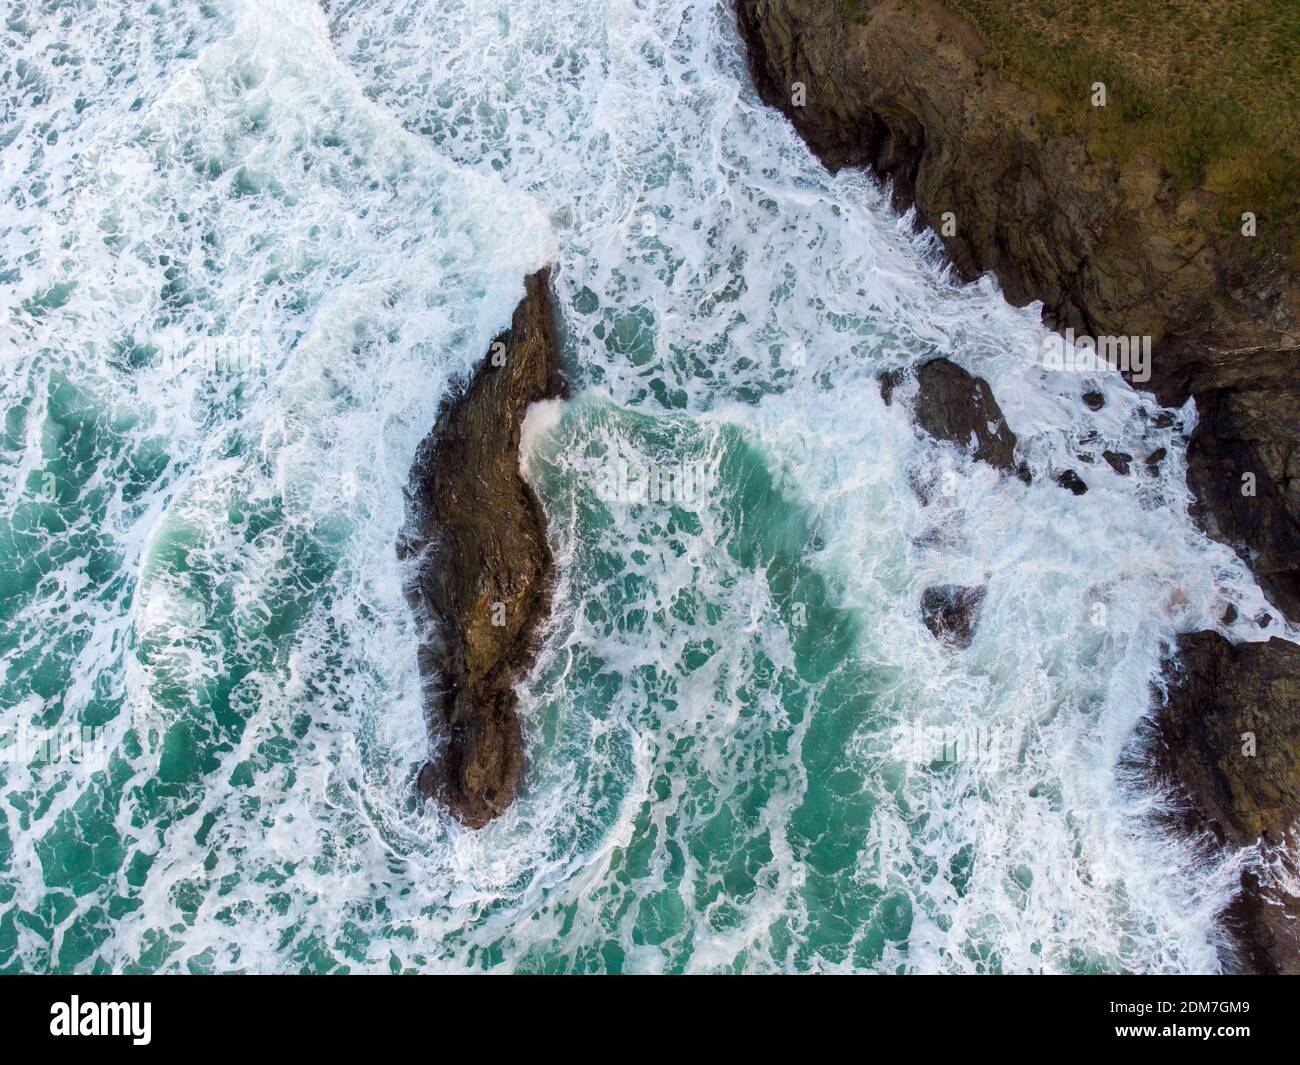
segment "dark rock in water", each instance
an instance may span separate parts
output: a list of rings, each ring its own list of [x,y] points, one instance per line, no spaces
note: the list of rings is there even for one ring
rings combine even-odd
[[[945,357],[925,362],[917,371],[918,389],[913,412],[917,424],[934,438],[950,442],[972,454],[974,458],[1027,479],[1028,470],[1017,466],[1014,455],[1016,438],[1008,426],[987,382],[972,375]],[[880,376],[881,393],[887,404],[892,402],[893,394],[903,377],[902,371],[894,371]]]
[[[1163,429],[1172,427],[1174,423],[1174,417],[1166,412],[1162,412],[1154,418],[1154,426],[1158,429]]]
[[[986,595],[986,586],[937,585],[925,588],[921,601],[922,619],[935,638],[948,645],[958,649],[967,648],[971,644],[980,609]]]
[[[1058,485],[1069,490],[1076,495],[1081,495],[1087,493],[1088,487],[1076,471],[1072,470],[1065,470],[1056,476],[1055,480]]]
[[[1145,466],[1154,474],[1159,472],[1160,465],[1166,456],[1168,451],[1164,448],[1160,447],[1150,454],[1144,461]]]
[[[1091,390],[1084,393],[1082,397],[1083,401],[1088,408],[1093,411],[1097,411],[1103,408],[1105,404],[1105,399],[1102,392],[1095,390]]]
[[[1216,632],[1204,631],[1178,637],[1176,662],[1167,663],[1168,699],[1157,711],[1155,760],[1158,772],[1185,789],[1202,823],[1231,845],[1281,844],[1300,813],[1300,658],[1300,646],[1281,639],[1234,645]],[[1258,894],[1243,901],[1247,922],[1243,934],[1254,965],[1264,971],[1300,971],[1300,900]],[[1294,921],[1272,921],[1270,912],[1290,906]],[[1255,889],[1266,894],[1275,890],[1255,883]]]
[[[525,760],[514,686],[533,663],[537,631],[548,610],[553,567],[542,506],[518,469],[521,422],[530,403],[564,395],[547,269],[526,278],[526,296],[516,309],[510,330],[499,337],[462,392],[444,403],[434,428],[418,448],[407,493],[408,521],[397,550],[410,567],[405,592],[422,630],[418,656],[427,717],[438,751],[419,773],[418,787],[424,797],[436,796],[467,826],[479,828],[506,810],[515,799]]]
[[[1220,619],[1222,624],[1227,625],[1231,625],[1237,620],[1239,612],[1235,604],[1229,603],[1226,607]]]
[[[1294,441],[1300,421],[1300,380],[1289,389],[1277,386],[1235,390],[1219,389],[1197,396],[1199,418],[1187,451],[1187,483],[1197,499],[1192,513],[1208,534],[1234,548],[1251,567],[1269,601],[1293,621],[1300,621],[1300,448]]]
[[[1256,616],[1255,620],[1259,628],[1267,628],[1273,620],[1272,615],[1265,611]]]
[[[1129,475],[1132,458],[1131,454],[1106,450],[1103,453],[1103,457],[1116,473],[1123,475]]]

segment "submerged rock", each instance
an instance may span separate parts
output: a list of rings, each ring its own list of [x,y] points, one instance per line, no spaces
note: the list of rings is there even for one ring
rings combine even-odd
[[[948,584],[926,587],[921,598],[922,619],[933,636],[941,642],[956,649],[964,649],[970,646],[978,619],[979,612],[987,592],[986,586],[964,586]]]
[[[438,797],[459,820],[471,827],[481,827],[513,803],[525,762],[514,686],[534,661],[536,633],[548,609],[553,566],[542,506],[518,468],[521,424],[529,404],[564,394],[547,269],[526,278],[526,296],[515,310],[510,330],[498,337],[463,391],[443,404],[435,427],[418,448],[407,493],[408,517],[397,551],[409,564],[406,594],[422,631],[418,655],[427,717],[438,753],[420,771],[418,785],[423,797]]]
[[[1281,639],[1235,645],[1216,632],[1202,631],[1178,637],[1177,660],[1166,665],[1168,697],[1156,714],[1156,766],[1162,776],[1176,782],[1190,797],[1197,821],[1229,845],[1283,845],[1300,815],[1300,652],[1300,646]],[[1255,876],[1244,878],[1245,896],[1235,915],[1250,964],[1261,971],[1300,971],[1300,900],[1284,895]]]
[[[984,379],[976,377],[946,358],[937,358],[924,363],[917,371],[918,388],[913,411],[916,423],[934,438],[954,443],[977,459],[997,468],[1017,473],[1023,479],[1028,480],[1028,470],[1015,462],[1016,437],[1007,425],[990,387]],[[903,377],[902,372],[896,371],[880,376],[880,388],[886,404],[892,403],[893,394]]]

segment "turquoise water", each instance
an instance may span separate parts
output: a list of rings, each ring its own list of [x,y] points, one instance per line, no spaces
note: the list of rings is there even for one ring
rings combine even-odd
[[[1120,776],[1118,758],[1148,706],[1162,638],[1210,623],[1231,596],[1248,618],[1263,599],[1234,555],[1198,534],[1187,519],[1181,436],[1150,427],[1151,400],[1108,376],[1104,411],[1085,411],[1080,376],[1043,371],[1036,308],[1010,309],[990,281],[961,287],[867,176],[823,173],[782,119],[755,99],[723,4],[359,2],[75,6],[17,1],[0,36],[3,81],[2,395],[0,563],[0,971],[1212,971],[1239,857],[1207,865],[1149,820],[1162,798]],[[522,274],[552,261],[575,399],[530,414],[523,466],[546,505],[561,577],[538,665],[520,690],[529,761],[524,792],[509,814],[477,834],[414,802],[413,773],[429,751],[395,545],[409,463],[451,379],[478,361],[522,294]],[[874,375],[940,354],[988,377],[1038,476],[1030,489],[915,436],[903,410],[881,403]],[[989,584],[975,644],[958,654],[937,645],[918,619],[920,590],[934,582]],[[1171,449],[1160,475],[1125,479],[1086,465],[1087,497],[1060,492],[1048,479],[1095,431],[1122,450]],[[54,754],[38,740],[72,727],[84,741]],[[625,488],[685,483],[685,499]],[[928,507],[908,485],[941,485]]]

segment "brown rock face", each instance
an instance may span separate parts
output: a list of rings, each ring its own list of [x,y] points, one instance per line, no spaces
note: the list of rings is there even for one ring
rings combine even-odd
[[[897,205],[915,204],[919,217],[939,235],[959,272],[968,279],[993,270],[1013,304],[1042,300],[1047,324],[1089,336],[1151,336],[1154,347],[1150,382],[1135,382],[1172,404],[1219,389],[1255,391],[1255,408],[1268,404],[1269,434],[1246,432],[1241,412],[1233,412],[1224,426],[1228,448],[1219,448],[1220,421],[1207,419],[1199,433],[1206,446],[1189,455],[1189,476],[1202,501],[1205,528],[1252,562],[1261,559],[1261,583],[1275,605],[1300,621],[1300,537],[1290,534],[1300,503],[1294,456],[1300,452],[1300,403],[1294,385],[1300,353],[1300,285],[1283,263],[1256,261],[1245,240],[1207,221],[1215,216],[1215,198],[1201,189],[1182,194],[1153,164],[1138,160],[1123,167],[1089,155],[1084,137],[1053,135],[1041,118],[1037,95],[981,67],[985,44],[967,19],[937,0],[733,0],[755,83],[764,100],[782,110],[828,167],[867,166],[892,182]],[[1247,470],[1266,475],[1276,492],[1256,495],[1250,516],[1227,507],[1229,489]],[[1231,470],[1217,456],[1233,450]]]
[[[990,387],[984,379],[975,377],[947,358],[937,358],[924,363],[917,371],[918,388],[913,411],[916,423],[934,438],[954,443],[977,459],[1003,470],[1016,471],[1015,455],[1016,437],[1007,425]],[[902,378],[900,373],[892,372],[880,377],[881,392],[886,403],[892,403],[893,394]]]
[[[1227,841],[1235,845],[1251,845],[1261,838],[1277,843],[1300,814],[1300,660],[1300,646],[1281,639],[1234,645],[1217,633],[1206,631],[1178,637],[1178,665],[1171,670],[1169,700],[1159,711],[1157,723],[1165,744],[1161,760],[1173,770],[1204,815]],[[1243,754],[1244,734],[1252,734],[1254,754]]]
[[[1281,639],[1235,645],[1212,631],[1179,636],[1176,662],[1166,668],[1170,695],[1157,714],[1156,764],[1161,775],[1178,783],[1187,793],[1200,819],[1222,840],[1236,846],[1283,843],[1300,813],[1300,646]],[[1262,972],[1300,972],[1300,901],[1247,873],[1243,898],[1230,918],[1237,924],[1249,965]]]
[[[423,632],[418,654],[427,716],[439,753],[419,772],[419,790],[426,797],[436,796],[467,826],[478,828],[499,815],[514,801],[525,762],[514,686],[533,663],[536,634],[548,608],[553,566],[542,505],[519,472],[521,422],[530,403],[565,394],[546,269],[526,279],[526,295],[514,313],[511,329],[498,338],[464,390],[444,404],[434,428],[417,450],[408,491],[408,522],[397,550],[410,566],[405,592]]]

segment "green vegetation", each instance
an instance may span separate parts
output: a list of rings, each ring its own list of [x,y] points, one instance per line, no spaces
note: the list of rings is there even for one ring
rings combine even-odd
[[[1300,237],[1294,226],[1300,195],[1300,3],[1295,0],[945,0],[947,5],[964,13],[978,28],[989,47],[987,64],[1041,94],[1047,120],[1060,132],[1085,132],[1091,153],[1124,161],[1144,153],[1164,164],[1184,189],[1203,187],[1226,198],[1219,222],[1236,226],[1243,210],[1256,213],[1260,234],[1290,244],[1292,265],[1300,268]],[[1090,98],[1095,81],[1106,85],[1107,107],[1093,107]]]

